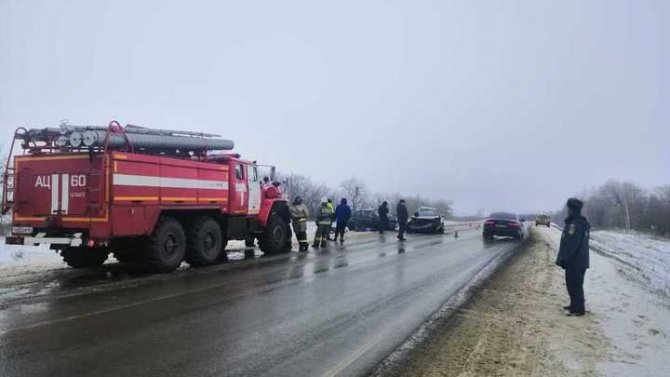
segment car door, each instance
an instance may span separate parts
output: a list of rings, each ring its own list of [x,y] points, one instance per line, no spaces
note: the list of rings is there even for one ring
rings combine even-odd
[[[248,200],[248,214],[258,214],[260,210],[261,200],[261,188],[258,175],[257,166],[247,166]]]
[[[231,215],[232,214],[245,214],[248,210],[248,191],[247,187],[248,185],[246,177],[246,170],[244,164],[235,161],[233,168],[230,172],[230,181],[233,186],[229,188],[231,199],[229,205]]]

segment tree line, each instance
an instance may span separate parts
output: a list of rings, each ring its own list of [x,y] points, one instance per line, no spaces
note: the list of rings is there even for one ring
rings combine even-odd
[[[596,189],[581,195],[585,202],[584,212],[594,228],[617,228],[642,231],[664,236],[670,236],[670,185],[650,189],[646,189],[629,181],[610,180]],[[553,215],[553,220],[560,224],[568,211],[564,208]]]
[[[352,210],[375,209],[384,201],[388,201],[390,212],[394,214],[396,205],[401,198],[405,199],[408,210],[412,215],[420,206],[436,207],[447,219],[452,217],[452,202],[445,200],[434,200],[415,195],[404,195],[397,193],[372,193],[363,181],[356,178],[350,178],[343,181],[337,186],[332,187],[322,183],[318,183],[306,176],[292,173],[278,173],[275,180],[281,182],[285,194],[292,200],[299,195],[308,207],[311,216],[316,214],[320,205],[321,197],[331,198],[337,205],[342,198],[346,198]]]

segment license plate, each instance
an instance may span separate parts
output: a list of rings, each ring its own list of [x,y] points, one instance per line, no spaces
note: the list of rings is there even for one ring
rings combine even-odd
[[[33,230],[33,228],[31,227],[27,227],[15,226],[17,227],[12,227],[12,233],[15,234],[32,234]]]
[[[496,227],[501,228],[507,228],[507,225],[501,224],[496,224]]]

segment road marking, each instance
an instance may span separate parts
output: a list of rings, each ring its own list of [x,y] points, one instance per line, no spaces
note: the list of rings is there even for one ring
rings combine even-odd
[[[364,354],[377,344],[380,340],[379,338],[375,338],[365,344],[346,358],[325,372],[321,377],[334,377],[338,375],[342,372],[348,367],[356,361]]]

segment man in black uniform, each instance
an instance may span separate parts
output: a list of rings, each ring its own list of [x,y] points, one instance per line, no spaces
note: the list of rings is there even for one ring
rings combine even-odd
[[[407,227],[408,217],[408,211],[406,207],[404,199],[400,199],[397,205],[396,212],[399,228],[398,234],[398,238],[401,242],[406,240],[404,236]]]
[[[567,200],[568,216],[565,220],[565,224],[562,235],[556,263],[565,270],[566,284],[570,300],[570,305],[565,307],[567,315],[576,316],[581,316],[585,314],[583,283],[586,270],[589,266],[589,239],[591,226],[585,217],[581,213],[583,202],[575,198],[571,198]]]
[[[389,210],[387,201],[384,201],[378,209],[379,223],[379,233],[382,234],[387,230],[389,226],[388,215]]]

